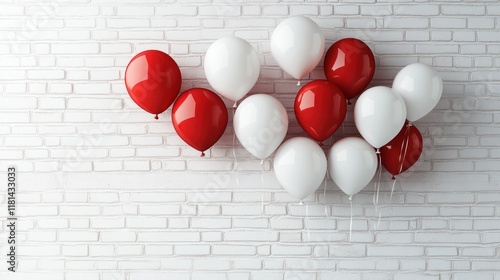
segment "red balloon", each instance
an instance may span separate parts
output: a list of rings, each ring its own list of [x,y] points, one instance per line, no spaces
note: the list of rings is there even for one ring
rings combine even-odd
[[[193,88],[186,91],[179,95],[173,106],[172,113],[172,121],[174,128],[180,137],[190,146],[202,152],[202,156],[204,156],[204,151],[208,149],[216,143],[224,133],[228,120],[228,114],[226,106],[220,97],[210,90],[202,88]]]
[[[353,38],[347,38],[338,41],[329,48],[325,56],[324,65],[324,71],[327,79],[340,87],[346,98],[349,100],[361,94],[372,79],[375,71],[375,61],[373,53],[367,45],[361,40]]]
[[[419,158],[422,152],[423,146],[422,136],[416,127],[407,123],[402,129],[396,137],[387,144],[380,148],[381,161],[386,170],[394,176],[401,174],[410,168]]]
[[[133,57],[126,68],[125,77],[125,82],[126,88],[133,101],[140,107],[149,113],[156,114],[155,118],[158,119],[157,115],[163,112],[173,103],[179,92],[181,85],[181,73],[179,68],[175,61],[167,54],[158,50],[146,50]]]
[[[334,84],[326,80],[315,80],[304,85],[299,91],[296,97],[294,105],[295,115],[299,123],[309,136],[318,141],[322,142],[332,135],[339,127],[345,118],[347,109],[346,100],[341,90]]]

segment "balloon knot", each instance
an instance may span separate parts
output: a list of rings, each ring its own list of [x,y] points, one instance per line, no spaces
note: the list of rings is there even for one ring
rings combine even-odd
[[[261,166],[262,165],[264,164],[264,160],[263,158],[260,162]]]
[[[377,148],[376,153],[378,155],[380,155],[380,151],[379,148]]]
[[[396,180],[396,178],[393,174],[392,179],[392,180]]]
[[[236,108],[237,106],[237,101],[235,101],[233,105],[233,108]]]
[[[320,148],[321,147],[325,146],[324,145],[322,141],[319,143]]]
[[[349,200],[352,201],[352,197],[354,196],[351,196],[353,195],[349,196]]]
[[[299,80],[298,79],[297,86],[301,86],[301,81]]]
[[[352,105],[351,101],[349,100],[348,99],[347,105]]]
[[[304,205],[303,201],[300,201],[299,205]]]
[[[154,118],[154,119],[158,120],[159,118],[157,113]]]
[[[410,123],[409,121],[407,126],[409,127],[413,126],[411,122]]]
[[[205,157],[205,153],[203,152],[202,152],[200,157]]]

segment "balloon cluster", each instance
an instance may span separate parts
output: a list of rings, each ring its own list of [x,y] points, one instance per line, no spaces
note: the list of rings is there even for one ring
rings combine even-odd
[[[187,144],[200,151],[201,155],[218,141],[225,131],[228,121],[228,111],[222,99],[211,90],[203,88],[191,88],[178,95],[181,85],[181,77],[179,67],[168,54],[155,50],[147,50],[136,55],[128,64],[125,75],[125,82],[128,93],[137,104],[146,111],[155,114],[155,118],[173,104],[172,113],[172,123],[176,132]],[[247,41],[236,37],[224,37],[213,43],[207,51],[204,63],[204,69],[208,82],[217,93],[230,100],[236,102],[248,93],[255,84],[259,76],[260,70],[260,64],[257,52]]]
[[[417,161],[422,151],[422,138],[418,130],[412,123],[429,113],[436,105],[442,94],[442,80],[431,66],[418,63],[408,65],[398,73],[391,88],[379,86],[364,90],[372,80],[375,70],[375,61],[373,53],[365,43],[355,38],[348,38],[337,41],[327,50],[324,60],[324,72],[326,79],[311,81],[299,89],[294,102],[294,113],[299,124],[313,140],[305,137],[292,138],[283,143],[288,129],[287,111],[278,100],[268,94],[254,94],[237,103],[249,92],[258,80],[260,72],[259,56],[251,44],[240,38],[229,36],[215,41],[207,50],[204,62],[204,71],[208,82],[215,92],[204,88],[191,88],[177,96],[181,86],[181,74],[178,66],[168,54],[155,50],[144,51],[132,58],[125,71],[125,82],[128,93],[141,108],[157,116],[172,104],[172,123],[179,136],[188,144],[203,153],[216,143],[224,133],[228,120],[227,108],[222,100],[216,93],[233,102],[235,109],[233,124],[235,135],[246,150],[257,158],[264,160],[276,151],[273,168],[279,182],[289,193],[301,200],[314,193],[324,179],[327,170],[335,183],[348,195],[354,195],[370,183],[380,163],[394,176],[407,170]],[[325,39],[318,25],[311,19],[299,16],[286,19],[275,28],[270,41],[272,55],[281,69],[299,81],[312,71],[320,62],[325,50]],[[327,157],[321,147],[324,141],[333,135],[343,122],[347,113],[347,106],[358,96],[354,109],[354,122],[362,137],[346,137],[336,142],[330,149]]]
[[[346,38],[336,42],[327,50],[324,61],[325,80],[315,80],[308,83],[299,90],[295,98],[294,111],[298,123],[309,136],[320,143],[319,145],[310,139],[302,137],[291,138],[277,149],[273,166],[277,179],[284,188],[300,201],[315,192],[328,172],[335,183],[345,194],[352,196],[362,190],[373,178],[381,164],[394,176],[406,171],[418,160],[423,147],[421,134],[412,123],[426,115],[437,105],[442,93],[442,81],[437,72],[430,66],[418,63],[409,65],[401,70],[395,78],[392,88],[379,86],[365,90],[371,81],[375,72],[375,61],[373,53],[365,43],[355,38]],[[324,49],[324,39],[318,26],[311,20],[300,17],[293,17],[284,21],[277,26],[271,38],[271,48],[273,56],[284,71],[299,80],[316,67],[322,57]],[[320,147],[340,127],[346,116],[348,104],[359,95],[354,108],[354,117],[355,125],[362,137],[346,137],[333,144],[326,156]]]

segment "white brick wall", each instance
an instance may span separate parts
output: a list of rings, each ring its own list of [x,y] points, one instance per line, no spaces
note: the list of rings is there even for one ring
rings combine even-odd
[[[0,279],[73,280],[130,280],[167,279],[254,280],[258,279],[345,280],[500,280],[500,156],[499,101],[500,5],[495,1],[444,0],[438,1],[350,0],[315,1],[213,0],[138,0],[30,1],[2,1],[0,8],[0,171],[5,182],[7,165],[16,165],[19,171],[18,204],[19,225],[18,238],[19,270],[9,274],[5,261],[7,233],[5,218],[0,224]],[[252,93],[263,92],[277,97],[289,110],[291,136],[304,135],[293,115],[293,100],[298,88],[278,67],[270,53],[269,40],[275,26],[290,15],[305,15],[315,20],[322,29],[329,45],[342,37],[356,37],[365,41],[375,53],[377,68],[373,85],[389,85],[400,68],[415,61],[433,65],[441,74],[445,82],[443,98],[434,111],[417,123],[425,142],[423,157],[410,171],[400,176],[391,204],[389,199],[392,182],[384,172],[378,211],[373,204],[373,184],[354,197],[352,238],[349,242],[350,202],[328,179],[325,198],[322,187],[301,206],[278,185],[268,159],[263,167],[233,139],[231,122],[221,140],[202,159],[175,134],[170,120],[171,110],[164,112],[157,121],[137,107],[127,95],[123,82],[125,67],[134,54],[146,49],[166,50],[179,64],[184,78],[182,89],[208,86],[202,68],[203,55],[213,41],[228,34],[243,37],[258,49],[262,65],[261,76]],[[347,135],[355,134],[351,107],[344,127]],[[6,195],[0,191],[0,213],[6,218]],[[321,64],[308,78],[323,78]],[[343,136],[341,129],[332,140]],[[383,216],[377,226],[378,213]]]

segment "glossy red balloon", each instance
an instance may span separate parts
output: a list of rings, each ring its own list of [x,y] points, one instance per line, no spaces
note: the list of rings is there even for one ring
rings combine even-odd
[[[180,137],[190,146],[202,152],[202,156],[204,156],[204,151],[208,149],[216,143],[223,134],[226,128],[228,120],[228,114],[226,106],[220,97],[210,90],[201,88],[194,88],[186,91],[179,95],[173,106],[172,113],[172,121],[174,128]]]
[[[125,77],[125,82],[126,88],[133,101],[140,107],[146,111],[153,114],[159,114],[166,110],[173,102],[178,95],[181,85],[181,73],[179,68],[175,61],[167,54],[158,50],[146,50],[133,57],[126,68]]]
[[[304,85],[299,91],[296,97],[294,105],[295,115],[299,123],[306,133],[314,139],[321,142],[325,140],[333,134],[342,123],[345,118],[347,109],[346,100],[341,90],[334,84],[326,80],[315,80]]]
[[[375,61],[373,53],[367,45],[361,40],[353,38],[347,38],[335,42],[328,50],[325,56],[324,63],[324,70],[326,78],[340,87],[345,97],[349,100],[361,94],[366,87],[372,80],[375,70]]]
[[[410,168],[419,158],[422,152],[423,146],[422,136],[417,128],[413,125],[406,124],[394,139],[384,146],[380,148],[381,161],[386,170],[394,176],[401,174]]]

